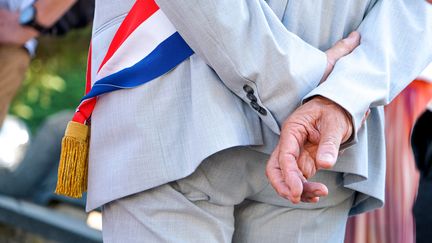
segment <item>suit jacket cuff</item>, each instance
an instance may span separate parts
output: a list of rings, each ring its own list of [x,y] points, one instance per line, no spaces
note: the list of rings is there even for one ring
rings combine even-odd
[[[369,105],[367,100],[361,98],[356,95],[355,87],[350,86],[349,82],[342,83],[340,86],[336,87],[330,83],[324,82],[319,86],[304,97],[302,103],[306,102],[315,96],[322,96],[326,98],[331,100],[343,108],[351,117],[353,132],[350,138],[346,142],[341,145],[341,149],[347,148],[353,145],[358,141],[357,137],[357,133],[360,129],[363,123],[366,114],[369,109]]]

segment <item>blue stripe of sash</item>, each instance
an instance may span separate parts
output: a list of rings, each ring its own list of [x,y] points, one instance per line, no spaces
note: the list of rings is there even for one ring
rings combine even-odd
[[[166,73],[175,67],[194,53],[177,31],[161,43],[148,55],[137,63],[132,66],[105,77],[95,82],[90,91],[82,100],[83,100],[98,96],[105,93],[127,88],[133,88],[148,82]]]

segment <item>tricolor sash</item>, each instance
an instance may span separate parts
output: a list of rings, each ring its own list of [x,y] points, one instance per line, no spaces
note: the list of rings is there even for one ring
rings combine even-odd
[[[163,75],[191,56],[193,52],[162,11],[153,0],[137,0],[121,24],[113,38],[106,54],[97,71],[95,84],[91,85],[91,55],[92,49],[90,44],[86,78],[86,94],[83,98],[66,130],[62,143],[62,149],[60,161],[56,193],[72,197],[81,197],[82,193],[86,191],[87,179],[89,132],[88,125],[98,97],[103,94],[117,90],[133,88],[148,82]]]

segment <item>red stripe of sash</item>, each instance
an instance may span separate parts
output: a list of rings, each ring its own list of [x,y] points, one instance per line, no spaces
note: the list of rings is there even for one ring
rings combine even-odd
[[[83,101],[78,107],[72,119],[72,121],[78,122],[84,124],[85,124],[88,119],[93,111],[96,103],[96,97],[91,99]],[[86,88],[85,92],[86,94],[90,91],[91,87],[91,69],[92,45],[90,42],[90,47],[89,47],[87,63],[86,78]]]
[[[116,33],[100,66],[98,72],[105,64],[114,54],[117,50],[129,36],[137,27],[151,16],[158,10],[159,10],[159,6],[155,2],[154,0],[137,0],[128,14],[123,21]]]

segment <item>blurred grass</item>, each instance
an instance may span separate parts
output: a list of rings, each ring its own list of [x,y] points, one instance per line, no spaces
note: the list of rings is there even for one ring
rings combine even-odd
[[[26,122],[33,133],[43,120],[49,115],[65,109],[75,109],[84,93],[85,81],[85,72],[88,48],[91,32],[91,27],[83,29],[71,31],[64,37],[42,37],[38,39],[39,43],[36,54],[26,74],[26,78],[19,92],[12,103],[10,109],[10,113],[17,116]]]

